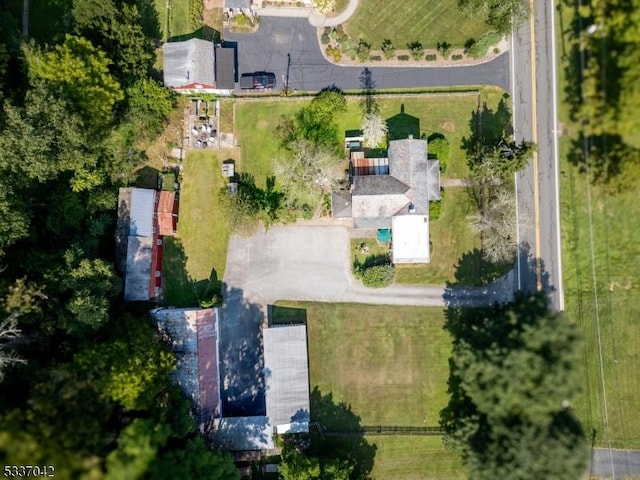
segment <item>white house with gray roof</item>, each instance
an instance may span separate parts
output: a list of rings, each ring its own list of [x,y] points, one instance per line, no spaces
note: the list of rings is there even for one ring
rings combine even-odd
[[[427,141],[410,137],[406,139],[390,141],[386,158],[366,158],[363,151],[351,151],[351,191],[334,192],[332,208],[335,218],[352,217],[354,229],[390,229],[392,234],[392,263],[428,263],[430,259],[429,238],[429,201],[440,201],[440,182],[439,161],[428,159]]]

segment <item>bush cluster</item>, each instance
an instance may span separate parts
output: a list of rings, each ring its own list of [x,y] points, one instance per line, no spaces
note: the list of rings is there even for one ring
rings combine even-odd
[[[414,41],[414,42],[407,44],[408,49],[409,49],[414,60],[420,60],[422,57],[424,52],[424,48],[422,44],[418,41]]]
[[[389,39],[384,39],[381,44],[381,48],[386,59],[390,59],[394,57],[395,53],[395,48],[391,40]]]
[[[437,57],[437,55],[435,54],[428,54],[425,56],[425,60],[428,61],[436,61]]]
[[[335,47],[330,45],[328,46],[327,46],[325,51],[326,55],[330,58],[335,62],[340,62],[342,58],[342,54],[339,47]]]
[[[403,55],[399,55],[397,58],[398,60],[403,61],[408,61],[410,57],[408,57],[410,56],[405,54]]]
[[[383,288],[392,284],[395,280],[395,269],[392,263],[379,264],[367,267],[357,263],[354,266],[354,275],[362,281],[365,286],[372,288]]]
[[[452,48],[452,45],[446,41],[441,41],[443,42],[437,42],[437,50],[442,54],[443,58],[447,59],[448,58]]]
[[[369,57],[371,46],[369,43],[362,39],[360,39],[357,46],[357,55],[358,59],[362,62],[365,62]]]
[[[450,154],[450,145],[448,141],[443,137],[439,137],[429,141],[428,146],[428,153],[430,158],[434,158],[440,161],[440,169],[441,173],[445,173],[447,171]]]
[[[429,203],[429,220],[434,221],[438,220],[441,216],[443,211],[444,205],[445,190],[441,188],[440,193],[440,201],[433,201]]]
[[[455,54],[450,58],[455,61],[463,59],[463,55],[461,54]]]

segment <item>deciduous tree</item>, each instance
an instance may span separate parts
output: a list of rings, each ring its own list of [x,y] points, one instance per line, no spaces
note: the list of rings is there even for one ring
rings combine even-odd
[[[160,392],[167,388],[170,373],[175,363],[175,358],[159,340],[144,319],[126,316],[118,322],[112,339],[90,349],[86,349],[75,357],[75,362],[81,371],[91,378],[98,392],[129,410],[151,410]]]
[[[580,378],[575,372],[581,356],[580,337],[577,327],[563,316],[549,311],[546,292],[531,295],[517,294],[513,303],[495,306],[489,309],[449,309],[445,326],[453,338],[453,349],[450,361],[449,404],[441,413],[442,424],[446,431],[445,443],[460,453],[471,480],[504,478],[524,480],[534,478],[575,479],[583,475],[588,455],[584,434],[570,406],[580,391]]]
[[[140,16],[137,5],[125,1],[103,0],[74,0],[72,11],[75,33],[92,41],[93,45],[103,50],[112,61],[112,69],[115,76],[125,85],[130,85],[138,79],[144,79],[150,71],[153,61],[153,44],[144,34]]]
[[[285,196],[284,201],[288,207],[297,208],[307,205],[315,208],[322,194],[330,192],[334,184],[332,170],[340,160],[333,151],[323,146],[319,146],[307,140],[301,139],[291,143],[288,148],[288,154],[276,160],[274,170],[277,182]]]
[[[124,98],[119,82],[109,73],[110,60],[103,51],[93,46],[89,40],[77,36],[67,35],[64,42],[48,50],[43,50],[32,45],[28,50],[27,57],[30,78],[33,85],[43,82],[49,91],[69,100],[82,115],[88,125],[97,130],[112,123],[115,104]]]
[[[515,206],[516,201],[514,192],[504,187],[485,191],[493,196],[487,200],[485,206],[477,211],[469,220],[472,229],[482,237],[482,249],[485,260],[497,264],[507,263],[513,260],[517,249],[516,237],[517,221]]]

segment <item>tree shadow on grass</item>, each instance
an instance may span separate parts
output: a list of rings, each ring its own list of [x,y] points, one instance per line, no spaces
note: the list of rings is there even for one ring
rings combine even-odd
[[[451,283],[451,286],[462,286],[475,287],[487,285],[509,272],[514,266],[513,262],[497,264],[490,262],[483,258],[483,252],[477,248],[463,254],[458,261],[455,269],[455,282]]]
[[[294,307],[277,305],[268,305],[268,316],[269,326],[276,325],[306,325],[307,321],[307,309]]]
[[[187,259],[183,244],[179,238],[167,236],[163,240],[163,249],[164,305],[178,307],[194,307],[198,306],[209,307],[216,303],[216,297],[219,298],[222,284],[218,278],[217,273],[213,268],[208,279],[195,280],[189,274],[186,267]]]
[[[468,158],[473,158],[481,146],[493,147],[497,146],[502,140],[513,134],[512,115],[505,100],[506,95],[500,101],[495,110],[488,107],[486,103],[471,113],[471,117],[469,121],[470,135],[462,139],[462,148],[466,153]]]
[[[364,436],[361,430],[361,418],[351,410],[351,406],[343,402],[336,402],[332,393],[323,394],[316,385],[310,395],[311,420],[319,428],[312,430],[309,454],[321,458],[339,458],[344,459],[355,466],[351,479],[368,479],[373,467],[377,448],[375,444],[370,444]]]
[[[400,112],[392,117],[388,118],[386,121],[388,129],[388,139],[391,140],[406,139],[411,135],[416,139],[420,138],[420,119],[405,112],[404,103],[401,106]]]
[[[135,172],[135,186],[139,188],[157,189],[159,185],[159,181],[160,171],[152,167],[148,166],[143,167]]]
[[[169,42],[177,42],[189,40],[194,38],[199,39],[210,41],[215,43],[219,43],[221,39],[220,32],[206,25],[205,25],[190,33],[182,35],[174,36],[169,39]]]
[[[159,40],[162,38],[162,29],[160,25],[156,4],[153,0],[134,0],[135,5],[137,6],[140,17],[140,22],[146,37]]]

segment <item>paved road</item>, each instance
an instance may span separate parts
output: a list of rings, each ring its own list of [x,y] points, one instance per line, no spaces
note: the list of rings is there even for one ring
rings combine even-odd
[[[591,469],[591,476],[601,478],[613,478],[622,479],[632,475],[636,479],[640,474],[640,451],[636,450],[611,450],[597,448],[593,450]]]
[[[254,34],[236,34],[225,31],[224,36],[226,42],[238,42],[238,72],[242,73],[265,70],[275,72],[278,89],[284,87],[287,68],[287,54],[291,55],[291,62],[289,76],[289,85],[291,89],[316,91],[331,85],[335,85],[343,89],[361,89],[360,77],[365,67],[341,67],[328,62],[322,54],[317,39],[316,28],[311,26],[306,18],[293,18],[261,17],[260,29]],[[376,88],[397,88],[476,85],[495,85],[509,91],[509,54],[506,53],[489,62],[473,66],[419,68],[377,67],[371,68],[372,76]]]
[[[524,220],[519,229],[519,240],[522,247],[518,268],[521,288],[526,291],[535,291],[539,280],[526,265],[531,263],[531,257],[540,259],[540,264],[545,273],[542,279],[542,285],[550,294],[552,309],[564,310],[561,265],[557,152],[557,103],[555,81],[554,6],[552,0],[535,0],[533,27],[528,21],[520,27],[513,37],[512,78],[515,138],[519,141],[523,139],[537,141],[537,159],[531,162],[527,169],[517,175],[518,212]],[[532,30],[535,36],[535,42],[531,44]],[[536,222],[540,228],[536,233]]]
[[[505,301],[512,296],[513,277],[507,278],[501,283],[485,288],[466,288],[446,289],[440,286],[396,285],[381,289],[368,289],[351,276],[350,244],[349,229],[343,226],[286,226],[273,227],[266,232],[260,232],[250,237],[233,236],[230,242],[225,277],[226,288],[242,292],[247,301],[259,304],[272,303],[278,300],[302,300],[328,302],[347,302],[379,304],[431,306],[458,305],[463,306],[485,306],[497,301]]]

